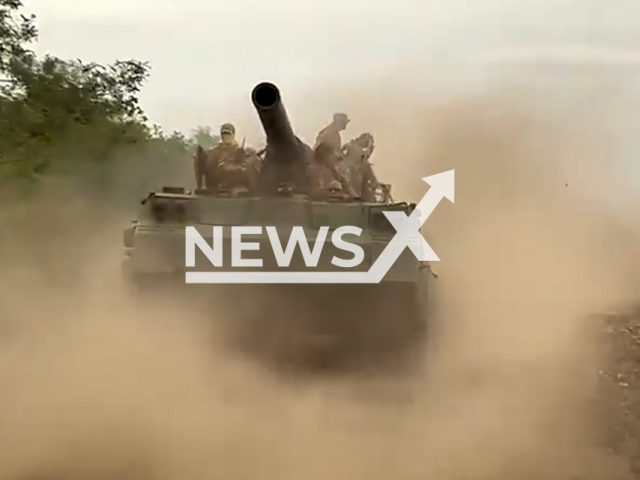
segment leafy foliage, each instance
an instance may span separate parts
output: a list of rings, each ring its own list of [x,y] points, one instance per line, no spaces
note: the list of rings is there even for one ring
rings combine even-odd
[[[190,138],[178,133],[166,136],[158,126],[151,125],[139,103],[138,95],[150,74],[150,64],[136,60],[120,60],[111,65],[103,65],[75,60],[65,60],[52,56],[38,58],[29,48],[38,36],[34,17],[21,14],[23,4],[21,0],[0,0],[0,137],[0,187],[33,184],[46,175],[92,170],[98,172],[110,165],[118,164],[120,169],[123,161],[149,166],[154,161],[161,171],[170,164],[180,168],[188,168],[189,162],[185,162],[197,141],[207,147],[218,140],[208,127],[198,127]]]
[[[34,58],[34,54],[27,46],[37,39],[38,33],[35,23],[35,16],[26,16],[18,12],[23,6],[22,0],[0,0],[0,73],[6,74],[16,62],[29,62]]]
[[[206,149],[207,148],[211,148],[219,142],[219,136],[212,133],[211,127],[205,126],[200,126],[193,131],[191,139],[192,143],[199,145]]]

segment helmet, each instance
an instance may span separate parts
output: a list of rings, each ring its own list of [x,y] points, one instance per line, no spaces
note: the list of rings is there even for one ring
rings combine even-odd
[[[235,134],[235,128],[233,124],[230,123],[226,123],[222,125],[220,129],[220,133],[221,135],[225,133]]]
[[[346,124],[350,121],[348,117],[345,113],[334,113],[333,117],[333,121],[336,123]]]

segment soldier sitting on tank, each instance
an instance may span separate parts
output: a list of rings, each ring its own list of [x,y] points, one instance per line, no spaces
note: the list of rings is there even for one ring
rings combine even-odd
[[[202,188],[204,179],[204,188],[213,192],[234,195],[238,193],[245,194],[252,194],[255,190],[259,172],[259,162],[255,155],[239,146],[235,139],[235,127],[229,123],[225,123],[220,130],[220,142],[203,156],[203,150],[199,146],[196,156],[196,178],[198,188]]]
[[[374,150],[374,137],[369,133],[364,133],[355,139],[347,143],[342,149],[343,159],[339,164],[341,170],[358,196],[367,201],[375,201],[375,190],[378,183],[369,160]]]

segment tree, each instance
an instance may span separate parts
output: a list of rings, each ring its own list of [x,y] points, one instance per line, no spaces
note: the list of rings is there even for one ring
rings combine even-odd
[[[217,144],[220,140],[219,136],[212,133],[211,127],[207,126],[198,126],[192,133],[191,138],[191,142],[196,145],[199,145],[206,149],[211,148]]]
[[[0,163],[4,177],[19,177],[35,179],[58,164],[64,168],[75,162],[106,161],[119,147],[147,141],[152,135],[145,116],[139,104],[138,95],[143,84],[149,75],[149,64],[135,60],[118,61],[106,66],[93,63],[85,63],[80,60],[66,61],[51,55],[39,60],[26,46],[38,37],[34,18],[21,15],[22,2],[18,0],[0,0],[0,68],[6,80],[0,96]]]
[[[24,174],[31,169],[35,173],[40,173],[51,167],[54,161],[79,160],[80,156],[88,160],[102,161],[118,146],[131,144],[146,140],[150,135],[144,114],[138,103],[137,93],[148,74],[148,64],[134,61],[119,62],[107,67],[95,64],[86,65],[79,61],[69,62],[50,56],[40,61],[34,61],[29,64],[14,64],[11,73],[13,79],[12,90],[6,94],[0,103],[0,154],[5,161],[26,163],[14,172]]]
[[[139,102],[139,94],[150,73],[150,64],[136,60],[119,60],[109,66],[77,60],[65,60],[51,55],[40,58],[33,53],[31,46],[38,36],[34,16],[22,15],[23,0],[0,0],[0,130],[0,192],[37,188],[39,180],[54,174],[81,175],[88,188],[134,192],[137,196],[141,191],[171,182],[189,181],[193,178],[191,156],[196,143],[208,148],[219,142],[209,127],[198,127],[187,137],[178,132],[166,135],[160,127],[149,122]]]
[[[37,39],[38,33],[35,23],[35,15],[28,16],[18,13],[23,6],[22,0],[0,0],[0,72],[4,77],[10,71],[13,65],[17,62],[29,63],[34,57],[33,52],[27,46]]]

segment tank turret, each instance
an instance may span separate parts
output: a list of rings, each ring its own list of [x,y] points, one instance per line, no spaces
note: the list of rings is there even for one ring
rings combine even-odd
[[[289,121],[279,90],[274,84],[267,82],[262,82],[253,89],[251,97],[266,136],[267,144],[262,167],[261,180],[261,190],[264,195],[275,195],[286,186],[288,191],[296,193],[308,193],[309,184],[308,171],[308,166],[313,156],[313,151],[296,136]]]

